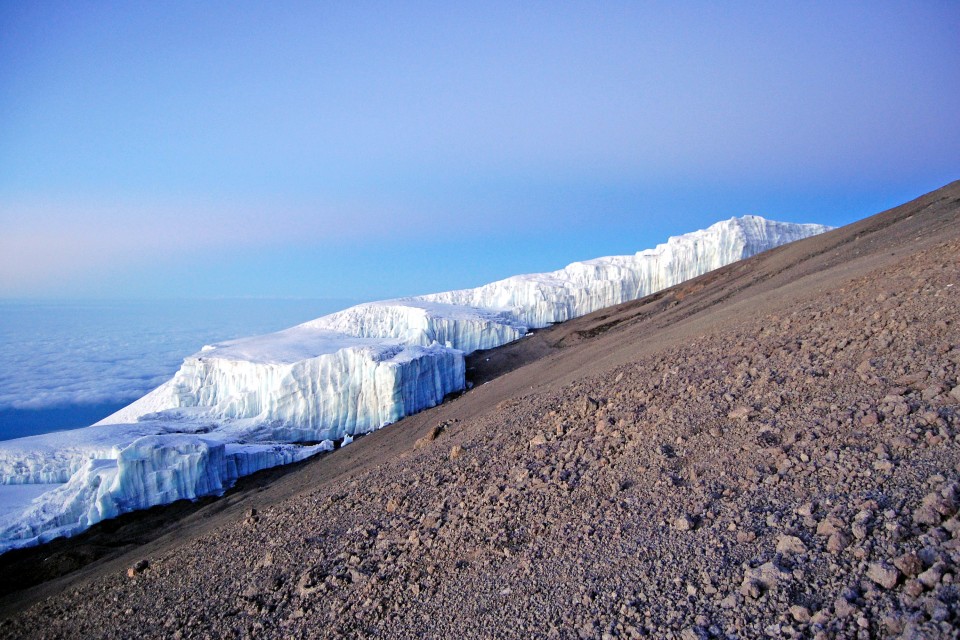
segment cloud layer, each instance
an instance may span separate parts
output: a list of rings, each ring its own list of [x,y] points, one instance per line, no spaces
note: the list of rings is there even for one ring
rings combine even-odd
[[[0,311],[0,408],[39,409],[66,405],[110,403],[132,401],[162,383],[174,373],[184,357],[197,351],[205,344],[236,337],[273,331],[322,315],[342,306],[343,302],[284,300],[223,300],[201,301],[118,303],[1,303]]]

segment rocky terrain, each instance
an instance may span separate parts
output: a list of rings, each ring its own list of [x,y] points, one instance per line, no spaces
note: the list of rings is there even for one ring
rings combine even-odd
[[[5,597],[2,637],[289,637],[826,638],[960,638],[960,184],[955,183],[916,201],[833,232],[763,254],[645,299],[572,321],[470,360],[476,387],[461,397],[364,438],[262,487],[213,504],[171,533],[61,579]]]

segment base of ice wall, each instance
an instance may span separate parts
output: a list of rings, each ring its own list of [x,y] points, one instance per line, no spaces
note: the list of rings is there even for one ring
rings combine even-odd
[[[129,512],[181,500],[221,494],[240,478],[260,470],[299,461],[320,452],[334,449],[330,441],[307,447],[288,445],[246,445],[228,444],[196,436],[176,434],[141,437],[106,458],[89,458],[64,484],[40,496],[15,517],[0,522],[0,552],[45,542],[57,537],[73,535],[101,521]]]

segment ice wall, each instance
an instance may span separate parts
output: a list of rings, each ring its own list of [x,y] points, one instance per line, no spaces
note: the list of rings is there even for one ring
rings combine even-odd
[[[363,304],[302,324],[300,328],[323,329],[360,338],[375,338],[396,339],[405,344],[428,346],[435,343],[468,353],[478,350],[492,348],[525,336],[528,326],[507,314],[459,304],[447,304],[412,297],[388,301]]]
[[[774,222],[757,216],[745,216],[719,222],[706,229],[674,237],[653,249],[641,251],[634,255],[605,257],[573,263],[558,271],[515,276],[476,288],[419,296],[420,300],[498,311],[531,328],[538,328],[584,315],[605,307],[637,299],[703,274],[720,267],[780,245],[824,232],[830,228],[822,225]]]
[[[404,416],[439,404],[447,394],[463,389],[465,376],[463,352],[435,343],[425,347],[382,338],[353,338],[315,326],[303,325],[277,334],[235,341],[212,347],[186,359],[172,380],[99,424],[149,421],[156,418],[185,421],[205,420],[219,425],[219,430],[248,440],[294,442],[340,439],[387,425]]]
[[[116,445],[107,453],[92,448],[67,481],[38,497],[22,509],[0,519],[0,550],[23,547],[79,532],[100,521],[128,512],[174,501],[221,493],[239,478],[259,470],[302,460],[318,452],[334,448],[330,441],[307,447],[282,444],[262,445],[240,445],[188,434],[166,434],[139,437],[125,445]],[[90,434],[89,430],[105,430],[119,439],[131,435],[108,427],[88,427],[70,435],[76,451],[87,438],[97,439],[100,434]]]
[[[464,354],[520,339],[527,331],[641,297],[781,244],[826,231],[828,227],[774,222],[751,216],[719,222],[708,229],[675,237],[651,250],[575,263],[555,272],[517,276],[476,288],[359,305],[279,332],[210,345],[188,358],[170,381],[91,428],[0,443],[0,514],[0,551],[76,532],[122,512],[223,491],[239,477],[270,466],[292,462],[391,423],[436,404],[465,385]],[[28,505],[4,505],[4,487],[31,483],[60,483]],[[321,442],[314,446],[297,446],[303,442]]]
[[[107,419],[101,424],[140,422],[158,417],[212,421],[249,439],[287,441],[338,439],[384,426],[406,415],[438,404],[446,394],[462,389],[465,383],[463,353],[495,347],[522,337],[528,331],[643,296],[772,247],[824,231],[827,227],[774,222],[753,215],[720,222],[704,230],[670,238],[666,243],[630,256],[615,256],[575,263],[555,272],[517,276],[476,288],[358,305],[276,333],[212,345],[187,359],[173,380]]]

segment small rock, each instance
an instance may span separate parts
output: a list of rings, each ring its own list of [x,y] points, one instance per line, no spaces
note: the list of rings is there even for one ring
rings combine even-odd
[[[945,499],[950,500],[956,510],[958,500],[960,502],[960,483],[956,482],[950,482],[942,487],[939,494]]]
[[[321,584],[317,577],[313,571],[307,571],[300,576],[296,585],[296,591],[298,595],[302,597],[311,595],[320,589]]]
[[[818,535],[827,536],[831,536],[842,531],[845,527],[844,523],[838,518],[832,515],[828,515],[819,522],[816,531]]]
[[[583,396],[580,403],[580,408],[581,416],[584,417],[591,415],[597,411],[599,407],[599,402],[596,400],[588,396]]]
[[[919,580],[913,579],[906,582],[903,589],[904,593],[911,597],[915,598],[922,594],[924,590],[924,586]]]
[[[530,446],[537,447],[544,445],[548,442],[545,437],[542,433],[539,433],[533,437],[529,442]]]
[[[942,517],[949,517],[957,512],[958,504],[958,500],[953,487],[953,482],[940,491],[932,493],[925,497],[921,504],[932,507]]]
[[[922,391],[921,396],[924,401],[929,401],[938,396],[945,391],[945,388],[939,384],[929,386]]]
[[[789,554],[801,554],[807,551],[806,547],[799,537],[787,535],[780,535],[777,543],[776,550],[778,553]]]
[[[928,505],[922,505],[914,511],[912,515],[914,522],[918,524],[935,525],[939,524],[941,519],[940,516],[932,506]]]
[[[897,634],[903,632],[903,623],[900,617],[896,614],[888,614],[883,617],[881,621],[888,632],[892,634]]]
[[[443,427],[439,425],[436,425],[424,436],[417,440],[414,444],[414,449],[420,449],[427,446],[441,435],[443,431]]]
[[[878,471],[885,472],[889,472],[893,470],[895,465],[891,461],[887,460],[880,460],[873,463],[873,468]]]
[[[894,565],[906,576],[917,576],[923,569],[923,564],[915,553],[909,552],[900,556],[893,561]]]
[[[694,521],[687,515],[683,515],[674,519],[673,523],[673,528],[680,531],[689,531],[693,529],[695,525]]]
[[[934,565],[941,559],[939,551],[934,547],[928,546],[921,549],[916,553],[923,566],[928,568]]]
[[[809,622],[811,618],[811,614],[808,608],[800,605],[792,605],[789,609],[789,611],[794,620],[801,623]]]
[[[869,564],[867,574],[868,578],[885,589],[891,589],[896,585],[899,575],[898,570],[882,562],[877,562]]]
[[[902,376],[894,381],[896,384],[903,385],[914,385],[924,381],[929,377],[929,371],[921,371],[915,373]]]
[[[451,461],[457,459],[461,457],[463,453],[463,447],[460,445],[455,445],[451,447],[449,454],[449,458]]]
[[[721,608],[726,609],[732,609],[738,606],[736,594],[731,593],[721,600],[720,603]]]
[[[855,538],[859,540],[863,540],[867,537],[868,533],[868,528],[866,524],[862,522],[857,522],[852,525],[851,530]]]
[[[789,578],[792,575],[772,562],[767,562],[756,568],[750,568],[746,570],[741,587],[741,593],[752,598],[757,598],[765,592],[775,588],[781,580]]]
[[[836,532],[829,536],[826,547],[827,551],[833,554],[838,554],[849,546],[851,540],[849,536],[841,532]]]
[[[933,588],[939,583],[943,575],[945,566],[944,562],[938,562],[931,567],[918,575],[918,579],[926,588]]]
[[[762,584],[755,580],[745,580],[741,586],[741,593],[745,596],[755,599],[760,597],[763,593],[763,588]]]
[[[737,542],[742,544],[756,540],[756,534],[754,531],[746,530],[738,530],[736,537]]]
[[[834,610],[837,616],[841,618],[846,618],[851,616],[856,611],[856,607],[843,597],[840,597],[835,600],[834,606]]]
[[[128,577],[132,578],[136,576],[146,570],[149,566],[149,562],[146,559],[138,561],[134,566],[128,568],[127,573]]]
[[[701,629],[694,627],[688,627],[681,632],[681,640],[707,640],[709,637],[706,632]]]

